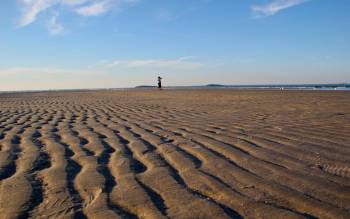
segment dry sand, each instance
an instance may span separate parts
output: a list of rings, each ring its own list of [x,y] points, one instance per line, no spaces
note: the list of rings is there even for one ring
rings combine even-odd
[[[217,218],[350,218],[350,92],[340,91],[251,91],[228,90],[131,90],[125,91],[57,92],[0,94],[0,218]]]

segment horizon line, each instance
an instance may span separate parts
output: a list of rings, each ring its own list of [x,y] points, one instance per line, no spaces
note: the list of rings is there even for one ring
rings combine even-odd
[[[291,87],[314,87],[318,86],[333,87],[331,86],[341,87],[342,85],[346,87],[350,86],[350,82],[341,82],[339,83],[284,83],[250,84],[228,84],[214,83],[198,85],[184,85],[164,86],[164,88],[203,88],[213,88],[218,87],[247,88],[251,87],[256,89],[260,87],[261,88],[271,87],[272,88],[283,88],[284,86]],[[87,91],[110,90],[124,90],[131,89],[154,88],[158,87],[155,85],[149,85],[140,85],[129,87],[120,87],[98,88],[69,88],[47,89],[30,89],[24,90],[26,89],[20,90],[22,89],[14,90],[0,90],[0,93],[6,93],[37,92],[46,92],[69,91]]]

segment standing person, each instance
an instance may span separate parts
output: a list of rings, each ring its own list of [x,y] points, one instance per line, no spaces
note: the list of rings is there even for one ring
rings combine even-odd
[[[162,87],[161,81],[162,79],[159,75],[158,78],[158,88],[161,89]]]

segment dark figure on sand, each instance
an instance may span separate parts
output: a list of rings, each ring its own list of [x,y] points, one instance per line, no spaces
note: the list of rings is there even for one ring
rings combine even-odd
[[[159,75],[158,78],[158,88],[161,89],[162,87],[161,81],[162,79]]]

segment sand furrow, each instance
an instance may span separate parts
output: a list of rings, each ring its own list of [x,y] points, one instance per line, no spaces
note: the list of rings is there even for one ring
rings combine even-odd
[[[105,132],[111,129],[104,129],[100,127],[99,130],[107,135],[106,141],[115,149],[115,153],[113,153],[109,166],[117,181],[117,186],[112,189],[110,196],[110,200],[115,203],[132,212],[140,218],[161,218],[165,215],[162,198],[155,192],[150,190],[145,190],[146,186],[136,179],[136,174],[144,172],[147,168],[141,162],[135,159],[125,140],[112,132]],[[158,197],[158,202],[156,202],[151,198]]]
[[[194,157],[199,155],[197,159],[203,160],[204,173],[208,176],[203,176],[200,178],[207,178],[207,180],[200,183],[193,177],[189,177],[190,182],[191,180],[194,186],[202,184],[207,181],[214,183],[215,181],[212,179],[209,180],[208,175],[233,190],[234,192],[226,189],[227,193],[228,193],[226,199],[223,195],[217,196],[217,193],[212,193],[214,199],[218,198],[229,203],[233,208],[240,207],[239,209],[243,211],[242,214],[248,217],[254,218],[259,217],[269,218],[273,214],[280,215],[284,215],[288,217],[297,217],[296,215],[293,216],[293,211],[290,209],[284,208],[290,212],[284,212],[281,206],[277,206],[273,207],[271,203],[267,203],[266,201],[256,202],[252,199],[250,200],[244,196],[241,195],[245,192],[240,188],[249,188],[252,186],[239,185],[241,186],[237,187],[240,183],[237,181],[228,184],[215,175],[218,173],[215,169],[217,167],[214,167],[214,172],[213,169],[212,163],[218,163],[218,158],[212,160],[208,157],[200,153],[192,152],[203,148],[201,148],[188,142],[183,142],[187,140],[185,140],[173,135],[171,139],[173,142],[175,138],[180,140],[175,140],[179,146],[183,147],[186,152],[190,154]],[[174,162],[180,159],[178,165],[183,166],[183,160],[178,157],[172,161]],[[250,212],[245,210],[254,205],[254,209]],[[202,186],[206,189],[202,191],[208,192],[209,185]],[[222,172],[221,176],[225,176],[229,175],[229,173]],[[267,208],[269,213],[270,214],[264,215],[264,210],[265,212]],[[186,165],[182,168],[188,169],[190,165]],[[221,167],[224,165],[221,163],[217,166]],[[303,214],[296,212],[300,216],[304,215]],[[210,189],[215,191],[215,187]],[[235,165],[234,163],[230,162],[230,164]],[[218,188],[222,189],[222,185]],[[219,184],[216,181],[216,186]],[[236,197],[232,196],[233,193]],[[193,182],[194,179],[196,183]]]
[[[282,133],[274,130],[275,131],[269,131],[269,133],[268,134],[260,135],[262,134],[258,135],[267,139],[275,141],[287,146],[290,146],[300,150],[308,151],[313,152],[311,151],[316,151],[324,157],[326,157],[330,159],[342,161],[347,161],[347,153],[346,148],[342,147],[340,148],[334,147],[334,149],[328,146],[314,144],[313,142],[308,141],[307,137],[304,136],[296,137],[291,134]]]
[[[32,216],[36,218],[58,217],[65,218],[73,218],[73,211],[74,205],[72,202],[69,194],[66,187],[66,174],[65,169],[67,165],[67,161],[65,158],[65,150],[63,145],[59,143],[58,137],[56,133],[58,129],[48,124],[42,126],[40,140],[43,146],[43,151],[48,155],[51,162],[51,167],[42,170],[38,173],[38,177],[42,180],[43,200],[32,212]]]
[[[316,200],[313,200],[308,197],[308,205],[305,204],[306,200],[304,200],[304,205],[299,205],[299,199],[304,199],[302,195],[296,193],[290,190],[286,187],[282,187],[275,183],[261,181],[260,177],[257,178],[255,174],[249,176],[246,172],[239,168],[234,172],[240,172],[237,179],[242,182],[247,181],[245,182],[250,182],[254,181],[255,187],[262,191],[268,192],[273,196],[278,196],[279,201],[285,199],[285,197],[293,197],[292,202],[290,200],[280,204],[286,208],[290,206],[294,208],[299,212],[303,212],[306,213],[310,212],[310,214],[317,215],[323,215],[319,217],[333,217],[330,215],[341,213],[345,218],[348,214],[346,211],[332,209],[331,206],[324,205],[323,207],[321,203]],[[237,164],[231,162],[229,158],[225,157],[220,153],[220,154],[215,151],[218,147],[209,145],[204,141],[204,145],[199,142],[194,141],[195,145],[200,145],[221,158],[229,162],[231,166],[233,165],[236,166]],[[184,133],[182,134],[193,141],[194,136],[189,137]],[[336,212],[330,212],[328,209],[334,210]],[[176,130],[181,133],[181,130]],[[205,159],[209,159],[206,156]],[[227,169],[233,169],[232,167]],[[241,186],[245,188],[245,185]],[[216,162],[218,161],[216,158]]]
[[[88,147],[96,152],[96,157],[84,151],[84,155],[79,157],[79,164],[84,167],[76,177],[76,186],[77,190],[81,196],[84,201],[84,206],[83,210],[87,217],[92,218],[119,218],[120,216],[116,210],[111,208],[108,204],[108,195],[106,192],[106,178],[105,172],[101,171],[101,168],[104,164],[99,163],[99,159],[100,159],[104,152],[104,148],[96,133],[94,133],[86,127],[81,124],[77,124],[74,128],[82,138],[87,139],[88,143],[83,147]]]
[[[282,184],[320,200],[333,204],[340,205],[340,207],[349,209],[350,206],[346,205],[349,203],[350,191],[345,187],[339,187],[339,185],[335,185],[330,183],[320,182],[320,179],[315,177],[309,176],[308,172],[303,173],[294,170],[295,171],[291,171],[283,166],[277,165],[268,161],[271,160],[270,155],[267,155],[265,160],[260,160],[262,153],[257,153],[258,157],[250,156],[246,156],[239,151],[235,150],[232,145],[224,143],[213,138],[209,139],[211,140],[206,139],[206,142],[211,142],[218,148],[222,148],[221,153],[225,154],[229,157],[234,159],[235,161],[239,160],[244,163],[246,163],[247,168],[254,170],[256,174],[262,174],[262,177],[270,180],[279,179]],[[236,147],[242,144],[238,142],[233,145]]]
[[[58,130],[57,135],[57,139],[64,148],[64,155],[67,161],[67,164],[65,168],[66,174],[66,185],[74,207],[73,206],[74,214],[74,218],[84,218],[86,217],[82,211],[83,202],[81,197],[74,185],[74,181],[76,177],[82,169],[81,165],[76,161],[76,154],[72,148],[77,147],[80,143],[78,139],[74,139],[73,135],[72,135],[67,123],[63,121],[57,121]],[[70,146],[69,144],[74,144],[74,146]]]
[[[32,140],[33,130],[26,130],[19,141],[21,152],[18,159],[16,163],[16,172],[12,176],[5,180],[1,181],[0,196],[0,207],[2,210],[2,218],[16,218],[20,217],[26,213],[30,209],[31,203],[31,195],[35,190],[33,181],[32,170],[34,168],[35,162],[38,156],[38,151],[37,147],[33,144]]]
[[[19,144],[19,139],[16,133],[8,133],[6,137],[3,139],[1,143],[2,147],[2,151],[0,151],[0,182],[5,179],[11,177],[16,171],[16,165],[15,161],[18,159],[18,155],[20,151]]]
[[[253,159],[246,159],[249,158],[240,153],[236,153],[229,148],[220,147],[218,142],[211,142],[211,140],[205,138],[203,139],[197,136],[191,136],[194,142],[206,147],[213,151],[216,151],[223,155],[228,159],[234,161],[238,166],[242,167],[250,172],[252,172],[257,176],[261,177],[266,180],[261,181],[262,185],[266,184],[262,188],[269,186],[273,187],[266,190],[272,195],[276,195],[280,198],[284,198],[284,194],[289,194],[290,198],[294,196],[296,200],[300,199],[304,196],[307,196],[309,201],[310,206],[308,206],[307,211],[313,210],[315,213],[311,212],[316,215],[320,213],[326,215],[330,213],[328,209],[334,210],[336,214],[341,213],[345,215],[349,214],[347,212],[340,209],[337,210],[333,205],[325,203],[318,199],[313,198],[307,195],[308,191],[307,191],[308,187],[304,188],[303,192],[307,192],[302,196],[302,193],[297,193],[294,187],[298,186],[299,181],[297,179],[293,185],[291,182],[291,178],[284,179],[282,175],[277,173],[283,173],[283,169],[278,172],[271,172],[268,167],[268,164],[257,163],[253,163]],[[300,206],[298,202],[290,203],[290,205],[297,209],[304,209],[305,206]],[[340,206],[344,205],[342,201],[338,201]],[[282,180],[280,181],[274,181],[275,177]],[[287,187],[282,184],[289,183]],[[271,173],[273,175],[270,177]]]
[[[251,142],[253,138],[248,138],[240,139],[239,136],[229,138],[225,136],[217,135],[219,134],[214,135],[210,133],[204,133],[201,129],[197,131],[197,135],[203,135],[210,138],[216,142],[227,144],[223,146],[229,147],[233,145],[234,147],[239,148],[245,152],[256,157],[256,158],[261,159],[265,162],[269,162],[278,159],[278,161],[271,164],[284,164],[281,166],[271,166],[275,168],[287,166],[285,167],[296,169],[304,173],[299,178],[298,181],[304,181],[305,185],[309,183],[303,179],[309,178],[311,180],[308,186],[312,186],[314,185],[322,190],[323,186],[319,183],[320,179],[318,177],[314,179],[308,176],[310,174],[310,170],[309,165],[302,164],[302,160],[290,160],[294,158],[285,156],[281,156],[279,153],[275,154],[269,150],[261,151],[261,147],[256,144],[252,144]],[[344,193],[344,188],[339,188],[338,189],[339,185],[333,185],[328,183],[324,189],[332,189],[328,192],[335,193],[340,196],[349,197],[349,194]],[[293,175],[289,169],[285,169],[281,171],[288,177]],[[340,173],[346,174],[347,168],[343,166],[344,167],[338,167],[342,171],[344,171]],[[294,180],[294,177],[298,178],[295,174],[290,180]],[[322,176],[321,174],[317,174],[318,176]],[[263,166],[269,166],[268,164]],[[295,173],[298,174],[298,172]]]
[[[137,158],[148,166],[147,172],[139,176],[139,180],[146,185],[153,188],[157,193],[161,195],[164,200],[167,207],[167,213],[169,217],[179,218],[199,217],[203,218],[222,217],[227,217],[223,210],[216,205],[210,202],[197,194],[186,185],[178,173],[178,171],[170,165],[154,151],[149,151],[146,145],[133,136],[127,129],[118,129],[121,135],[130,142],[129,146]],[[184,206],[180,209],[173,203],[183,203],[188,202],[188,206]],[[196,209],[200,209],[204,207],[207,209],[212,209],[208,212],[195,211]],[[186,208],[192,208],[191,217],[187,212]],[[158,174],[158,178],[154,176]]]
[[[255,212],[249,211],[249,206],[253,200],[250,200],[246,197],[222,183],[222,181],[212,177],[212,175],[208,174],[204,171],[195,170],[200,167],[198,165],[199,159],[188,153],[184,154],[184,150],[179,149],[180,147],[173,145],[170,140],[166,141],[164,136],[158,140],[164,143],[157,144],[157,148],[163,156],[177,168],[189,186],[195,191],[199,192],[208,196],[207,199],[214,200],[224,209],[227,214],[234,218],[239,218],[240,216],[234,211],[227,206],[230,206],[234,209],[240,209],[242,214],[246,217],[251,218],[262,217],[267,218],[273,215],[283,215],[288,218],[297,218],[302,217],[302,214],[298,215],[293,212],[270,208],[268,215],[263,215],[263,211],[270,207],[262,204],[255,204]]]

